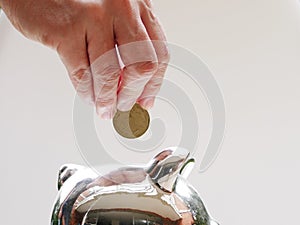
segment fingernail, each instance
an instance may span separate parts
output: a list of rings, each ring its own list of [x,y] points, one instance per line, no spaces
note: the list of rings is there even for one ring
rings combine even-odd
[[[147,110],[153,107],[154,103],[154,100],[156,99],[152,98],[147,98],[142,100],[138,103],[142,106],[141,107]]]

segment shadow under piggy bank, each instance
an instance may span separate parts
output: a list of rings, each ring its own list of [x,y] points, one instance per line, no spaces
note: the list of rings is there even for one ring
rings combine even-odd
[[[169,148],[158,153],[146,166],[133,166],[123,167],[109,172],[105,175],[100,175],[95,169],[71,164],[62,166],[59,172],[58,185],[59,193],[53,211],[51,225],[194,225],[219,225],[209,215],[197,191],[188,183],[186,179],[194,163],[194,159],[189,157],[189,152],[181,148]]]

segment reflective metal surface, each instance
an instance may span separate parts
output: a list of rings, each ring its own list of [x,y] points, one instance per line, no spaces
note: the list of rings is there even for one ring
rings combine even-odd
[[[154,183],[160,187],[162,189],[169,192],[172,192],[175,182],[180,171],[180,170],[185,162],[189,155],[189,153],[186,149],[178,148],[177,147],[176,151],[172,151],[171,149],[165,150],[156,155],[150,163],[150,165],[148,169],[147,168],[147,172]]]
[[[70,164],[62,166],[59,172],[58,185],[59,193],[53,211],[51,225],[152,225],[218,225],[210,217],[203,203],[196,190],[189,184],[185,178],[188,175],[184,172],[186,167],[195,161],[189,158],[188,150],[177,148],[169,148],[157,154],[145,167],[125,167],[113,170],[104,175],[97,174],[95,170],[81,166]]]

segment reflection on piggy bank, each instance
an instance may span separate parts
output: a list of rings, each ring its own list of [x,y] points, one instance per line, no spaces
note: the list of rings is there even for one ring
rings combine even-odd
[[[194,164],[194,159],[190,158],[187,150],[179,148],[170,148],[158,153],[146,166],[133,166],[123,167],[109,172],[104,175],[100,175],[95,169],[71,164],[62,166],[59,172],[58,184],[59,194],[53,210],[51,225],[194,225],[218,225],[209,215],[196,190],[187,182],[186,177],[190,170],[192,164]]]

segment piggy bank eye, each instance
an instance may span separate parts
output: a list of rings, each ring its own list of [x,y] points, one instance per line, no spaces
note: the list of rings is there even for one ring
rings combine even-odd
[[[108,211],[104,212],[89,212],[83,224],[86,225],[163,225],[163,218],[161,218],[157,216],[139,212],[123,211]]]

